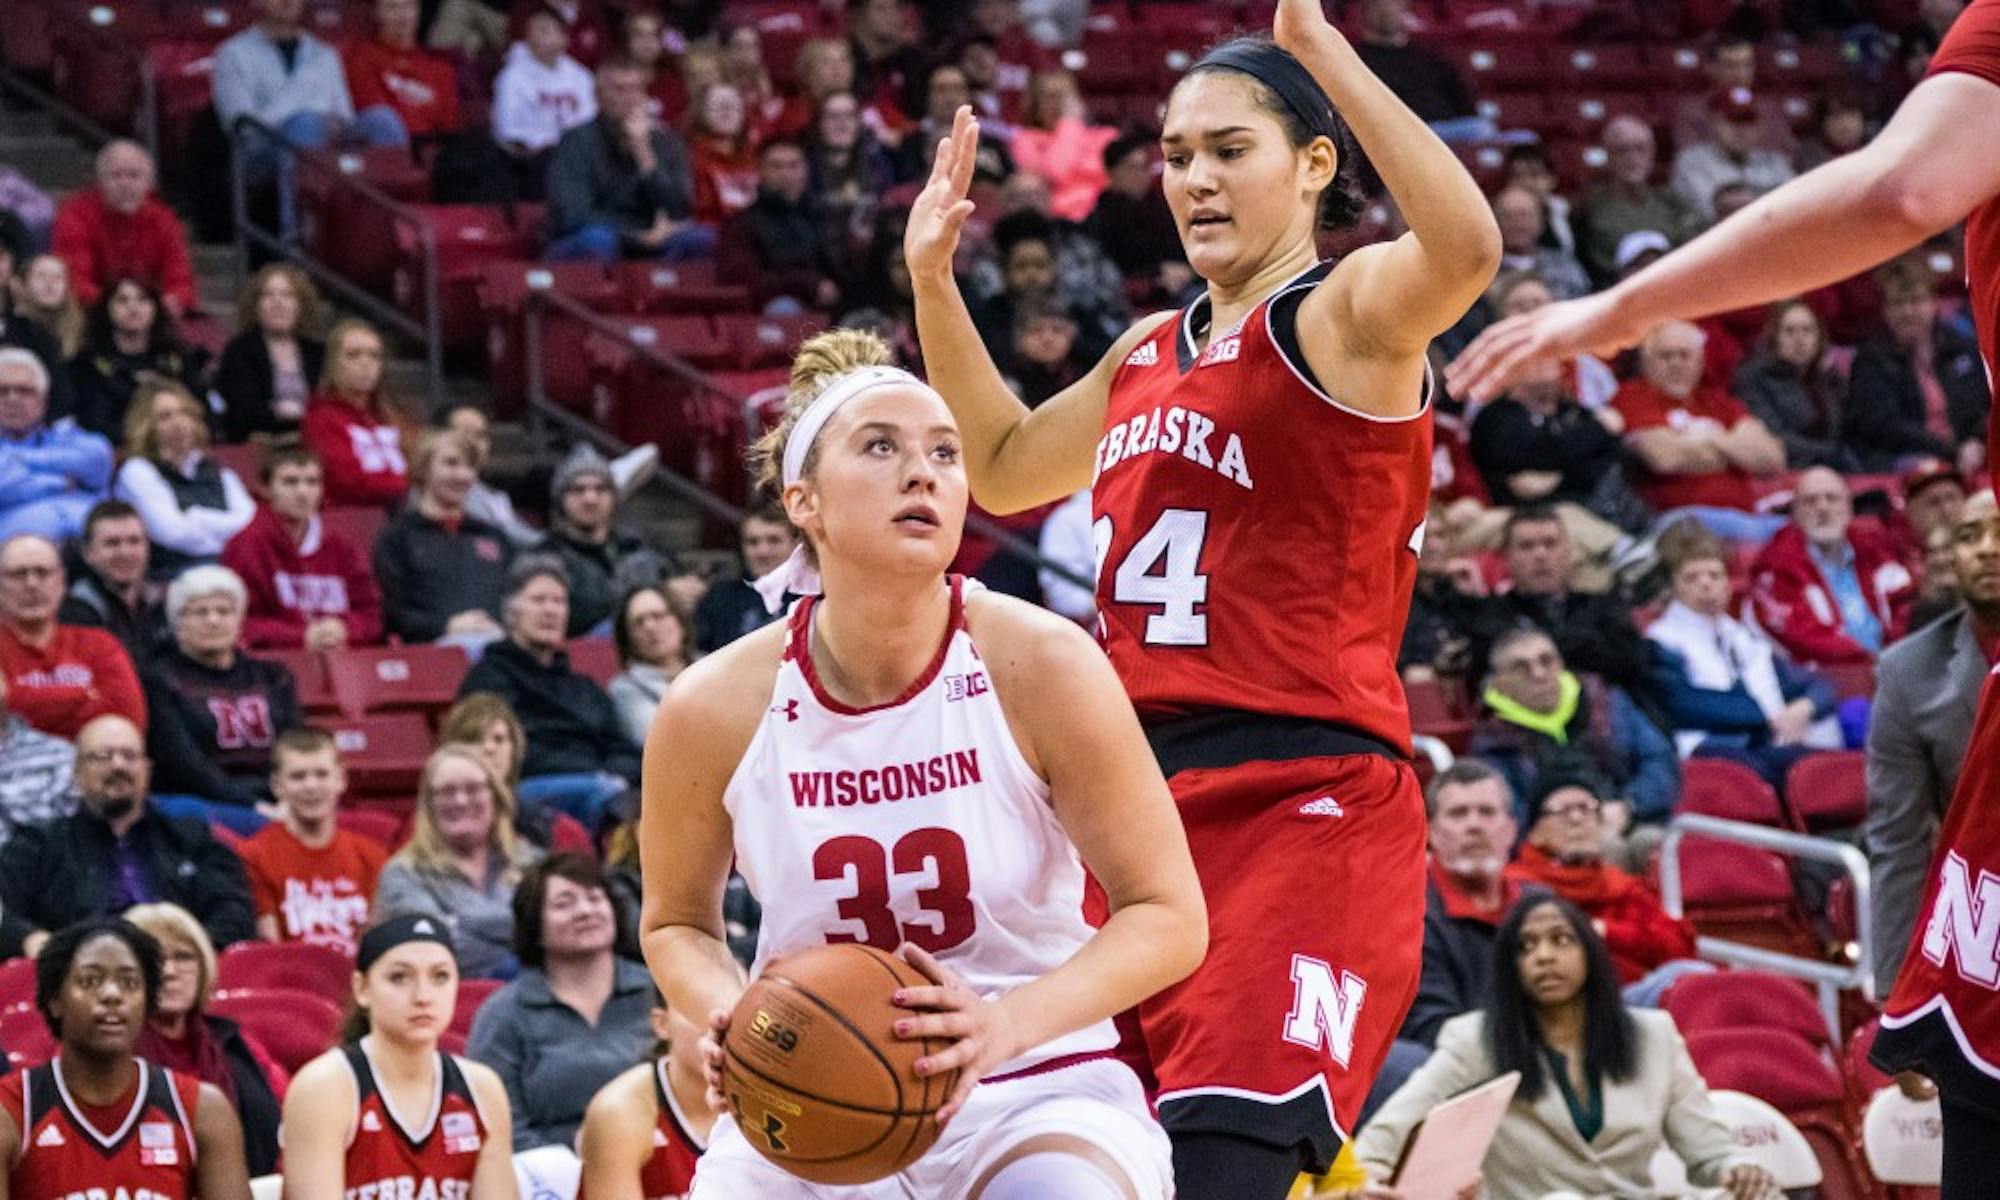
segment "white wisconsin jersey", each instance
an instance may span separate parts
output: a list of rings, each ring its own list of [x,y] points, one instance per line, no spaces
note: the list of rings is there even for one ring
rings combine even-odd
[[[787,647],[765,716],[723,796],[734,825],[736,865],[763,907],[755,972],[789,953],[831,942],[859,941],[891,952],[905,940],[932,952],[983,996],[1002,994],[1045,974],[1070,958],[1094,931],[1083,918],[1084,872],[1077,852],[1049,805],[1049,788],[1022,757],[964,618],[964,582],[954,575],[948,632],[936,656],[903,697],[860,711],[829,697],[814,672],[808,647],[815,597],[797,601],[788,619]],[[1068,1055],[1109,1050],[1117,1040],[1111,1022],[1104,1021],[1040,1047],[995,1070],[1000,1075]]]

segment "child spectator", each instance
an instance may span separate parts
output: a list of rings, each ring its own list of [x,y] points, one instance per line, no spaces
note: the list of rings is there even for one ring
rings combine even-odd
[[[241,531],[255,514],[256,505],[236,472],[207,454],[209,434],[203,407],[183,386],[171,380],[150,379],[140,384],[125,422],[125,458],[114,485],[114,496],[130,504],[141,516],[153,549],[151,569],[162,576],[198,563],[214,561],[231,538]]]
[[[404,500],[411,485],[405,456],[407,421],[381,393],[385,347],[379,334],[367,322],[351,319],[337,323],[328,336],[327,366],[319,389],[308,405],[303,424],[304,440],[318,455],[325,471],[327,499],[331,505],[393,506]]]
[[[247,647],[324,650],[377,643],[382,631],[381,597],[364,552],[322,521],[323,475],[319,460],[311,450],[295,443],[275,447],[264,460],[261,476],[267,501],[248,525],[225,545],[220,561],[243,578],[248,595],[244,624],[244,643]]]
[[[339,827],[336,817],[348,781],[333,737],[322,729],[298,728],[284,732],[273,746],[270,785],[280,816],[246,841],[240,851],[251,890],[258,937],[270,942],[310,942],[353,954],[361,931],[366,927],[379,876],[389,854],[375,841]]]
[[[560,13],[547,5],[530,9],[524,23],[524,37],[511,48],[505,65],[494,81],[492,135],[501,147],[525,163],[523,178],[538,179],[547,154],[568,130],[589,122],[598,112],[591,72],[565,52],[570,33]]]
[[[299,428],[315,385],[325,372],[326,346],[315,335],[323,315],[322,301],[307,274],[289,263],[272,263],[258,270],[244,287],[237,304],[237,332],[224,347],[214,378],[214,392],[224,405],[219,421],[227,442],[247,442],[253,435],[293,432]]]

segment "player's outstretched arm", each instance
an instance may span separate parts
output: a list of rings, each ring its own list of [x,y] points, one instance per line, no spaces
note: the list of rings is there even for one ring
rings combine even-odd
[[[964,1067],[958,1088],[939,1116],[948,1122],[983,1073],[1024,1052],[1131,1007],[1191,973],[1207,951],[1205,903],[1177,811],[1125,693],[1104,656],[1085,632],[1061,618],[1012,601],[994,602],[975,624],[983,656],[1000,696],[1032,696],[1035,703],[1007,706],[1024,754],[1049,782],[1053,810],[1108,898],[1112,916],[1069,960],[1047,974],[989,1003],[971,996],[949,971],[914,946],[905,950],[911,961],[945,986],[907,989],[899,1003],[917,1010],[940,1010],[899,1022],[898,1036],[958,1039],[919,1065],[921,1075]]]
[[[641,1171],[653,1150],[652,1133],[659,1117],[652,1099],[651,1065],[642,1065],[626,1071],[599,1090],[589,1103],[578,1136],[578,1153],[582,1161],[581,1192],[595,1200],[645,1200],[640,1184]]]
[[[1307,67],[1349,126],[1410,229],[1394,242],[1353,251],[1301,306],[1300,321],[1305,328],[1335,330],[1354,355],[1390,361],[1422,354],[1432,338],[1455,324],[1492,281],[1501,259],[1500,236],[1488,202],[1457,156],[1363,62],[1349,41],[1323,17],[1320,0],[1280,0],[1274,22],[1274,40]],[[1415,395],[1395,395],[1382,415],[1403,415],[1419,402]]]
[[[959,425],[973,498],[989,512],[1011,513],[1066,497],[1091,484],[1093,451],[1101,432],[1111,376],[1127,354],[1163,317],[1142,321],[1120,338],[1091,372],[1031,412],[1012,392],[986,349],[958,287],[952,264],[962,228],[974,205],[967,197],[976,158],[979,129],[969,106],[959,108],[951,135],[940,141],[930,179],[912,207],[905,232],[905,257],[912,281],[917,329],[929,382],[945,398]]]
[[[1497,324],[1484,331],[1446,371],[1453,393],[1482,402],[1500,394],[1532,363],[1590,353],[1607,355],[1635,343],[1660,320],[1694,318],[1769,302],[1849,278],[1925,241],[2000,193],[2000,138],[1968,135],[2000,121],[2000,84],[1953,71],[1928,78],[1915,89],[1870,144],[1785,184],[1605,293],[1551,306]]]
[[[670,1005],[703,1026],[712,1012],[730,1010],[745,987],[744,974],[729,952],[724,936],[722,900],[733,855],[733,830],[722,797],[751,736],[742,719],[743,686],[730,666],[743,662],[743,643],[692,666],[668,693],[655,716],[644,753],[640,836],[643,894],[640,926],[641,946],[654,978]],[[752,729],[763,700],[751,698],[747,716]]]
[[[477,1102],[487,1132],[471,1180],[470,1200],[519,1200],[518,1180],[513,1168],[513,1141],[511,1108],[505,1088],[497,1073],[483,1064],[461,1060],[467,1082]]]
[[[335,1049],[319,1056],[301,1068],[288,1087],[283,1106],[282,1139],[284,1150],[284,1194],[287,1200],[342,1200],[345,1187],[345,1146],[351,1131],[346,1127],[357,1102],[353,1078]]]

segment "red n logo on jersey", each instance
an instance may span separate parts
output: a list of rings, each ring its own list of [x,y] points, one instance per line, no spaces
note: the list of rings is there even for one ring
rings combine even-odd
[[[1957,975],[1989,990],[2000,990],[2000,878],[1982,868],[1974,885],[1967,862],[1956,851],[1948,853],[1941,865],[1939,889],[1924,934],[1922,950],[1926,958],[1942,969],[1948,966],[1946,958],[1955,951]]]
[[[219,749],[228,750],[270,746],[274,740],[273,722],[265,696],[252,694],[234,697],[208,697],[207,704],[217,727],[216,742]]]
[[[1327,1053],[1339,1066],[1347,1067],[1353,1048],[1356,1027],[1366,992],[1366,981],[1346,970],[1336,973],[1328,963],[1308,956],[1294,954],[1290,973],[1295,987],[1295,1000],[1285,1022],[1283,1037],[1288,1041]]]

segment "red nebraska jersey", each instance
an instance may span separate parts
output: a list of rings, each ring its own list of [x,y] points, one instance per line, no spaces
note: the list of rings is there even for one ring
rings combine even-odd
[[[396,1112],[390,1098],[377,1087],[367,1052],[359,1042],[342,1048],[357,1087],[357,1111],[345,1159],[344,1200],[466,1200],[488,1129],[457,1057],[439,1053],[435,1089],[428,1111],[413,1121]]]
[[[659,1114],[653,1134],[653,1152],[641,1171],[641,1189],[645,1200],[683,1200],[692,1193],[696,1161],[706,1145],[691,1134],[670,1088],[667,1057],[659,1056],[654,1063],[653,1077]]]
[[[1101,632],[1108,655],[1144,720],[1222,709],[1307,718],[1357,729],[1408,755],[1411,730],[1396,661],[1415,578],[1430,483],[1431,423],[1428,405],[1409,419],[1375,418],[1340,404],[1341,380],[1315,381],[1297,342],[1298,304],[1329,269],[1324,264],[1284,286],[1231,329],[1212,332],[1206,350],[1195,349],[1209,310],[1205,296],[1133,349],[1112,380],[1105,433],[1097,446],[1092,494]]]
[[[1918,927],[1885,1010],[1872,1057],[1887,1070],[1916,1068],[1933,1077],[1950,1098],[2000,1113],[2000,687],[1998,671],[1987,680],[1958,784],[1939,833]],[[2000,342],[2000,197],[1993,197],[1969,215],[1966,226],[1968,284],[1983,355],[1991,379]],[[1933,58],[1930,73],[1965,72],[2000,86],[2000,0],[1975,0],[1957,20]],[[2000,445],[2000,410],[1997,406],[1988,447]],[[1937,146],[1931,153],[1950,153],[1949,146]]]
[[[191,1120],[199,1101],[200,1081],[136,1059],[138,1079],[129,1101],[121,1101],[112,1113],[93,1112],[70,1097],[61,1074],[59,1057],[53,1062],[0,1079],[0,1103],[21,1133],[18,1153],[7,1174],[10,1200],[108,1200],[119,1196],[159,1200],[187,1200],[195,1194],[197,1148]]]

